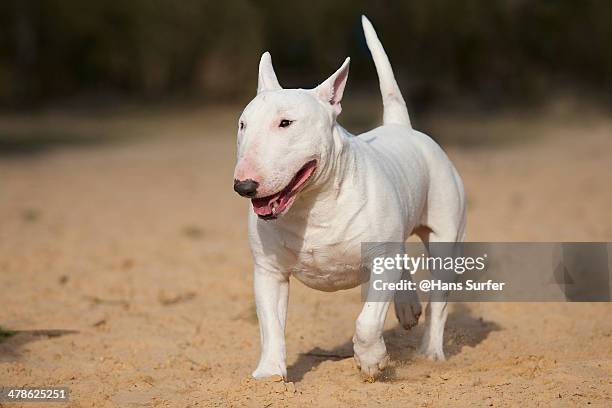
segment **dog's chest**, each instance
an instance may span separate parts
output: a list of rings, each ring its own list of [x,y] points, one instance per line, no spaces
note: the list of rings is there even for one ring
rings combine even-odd
[[[362,279],[361,270],[360,246],[344,242],[323,242],[319,241],[315,242],[303,241],[299,248],[288,245],[287,249],[293,254],[294,260],[289,267],[291,274],[306,285],[317,290],[330,291],[351,288],[360,284]]]

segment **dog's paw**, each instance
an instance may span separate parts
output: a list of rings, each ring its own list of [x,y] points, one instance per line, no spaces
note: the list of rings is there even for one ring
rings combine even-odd
[[[257,368],[252,373],[252,377],[256,379],[270,379],[274,380],[278,379],[283,380],[287,378],[286,368],[283,364],[267,363],[260,363]]]
[[[412,297],[402,296],[397,296],[400,294],[396,292],[394,303],[396,316],[399,322],[404,329],[408,330],[417,325],[422,312],[421,304],[416,293]]]
[[[419,354],[428,359],[432,361],[445,361],[445,356],[442,347],[435,347],[425,343],[422,343],[418,350]]]
[[[389,358],[384,341],[381,336],[379,340],[368,346],[364,346],[354,338],[354,358],[357,366],[360,370],[365,381],[373,382],[381,371],[389,364]]]

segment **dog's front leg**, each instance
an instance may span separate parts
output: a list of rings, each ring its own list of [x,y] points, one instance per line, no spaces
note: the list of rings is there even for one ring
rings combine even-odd
[[[286,379],[286,360],[285,339],[284,335],[289,287],[289,279],[281,274],[255,267],[254,276],[254,286],[257,314],[259,322],[261,344],[262,348],[259,363],[256,369],[251,375],[255,378],[262,378],[279,375]]]
[[[360,369],[366,380],[373,381],[378,373],[388,365],[389,358],[384,340],[382,336],[383,327],[390,302],[388,301],[375,301],[373,302],[366,302],[357,320],[355,334],[353,338],[354,348],[354,358],[357,365]]]
[[[356,363],[365,379],[369,381],[373,381],[378,373],[385,368],[389,361],[389,357],[386,348],[382,333],[384,324],[391,300],[393,300],[394,292],[390,290],[374,291],[376,285],[372,283],[377,280],[381,280],[387,283],[396,282],[400,281],[401,270],[397,269],[386,270],[384,275],[377,275],[372,273],[370,277],[367,298],[362,310],[356,322],[356,330],[353,338],[354,348],[354,356]]]

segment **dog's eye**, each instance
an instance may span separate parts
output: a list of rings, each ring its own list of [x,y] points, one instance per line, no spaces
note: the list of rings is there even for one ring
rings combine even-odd
[[[293,122],[292,120],[282,119],[279,124],[280,129],[281,128],[285,128],[291,125]]]
[[[242,130],[246,127],[243,121],[240,121],[239,125],[239,129]]]

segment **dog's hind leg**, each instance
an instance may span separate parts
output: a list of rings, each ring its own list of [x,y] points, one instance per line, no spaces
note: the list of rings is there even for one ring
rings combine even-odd
[[[404,329],[408,330],[417,325],[422,312],[422,308],[418,293],[417,291],[409,290],[399,290],[395,292],[394,302],[395,314],[400,324]],[[424,226],[419,226],[412,231],[412,233],[417,235],[424,242],[426,242],[431,231],[430,229]],[[403,270],[401,278],[403,280],[412,281],[412,276],[408,270]]]
[[[409,290],[399,290],[395,292],[394,301],[395,314],[400,324],[404,329],[408,330],[417,325],[422,312],[421,305],[417,291]],[[412,277],[409,271],[405,270],[402,273],[401,280],[412,280]]]
[[[432,290],[430,294],[429,302],[426,308],[426,326],[419,352],[426,357],[432,360],[445,360],[443,348],[443,340],[444,330],[448,312],[447,305],[448,291],[442,290]],[[458,226],[454,223],[448,224],[444,227],[433,228],[424,238],[424,242],[428,250],[430,259],[443,259],[450,256],[455,257],[459,255],[460,247],[459,242],[463,241],[463,228],[464,222],[462,219]],[[445,282],[454,282],[456,278],[456,273],[452,270],[447,270],[435,267],[430,270],[435,280]]]

